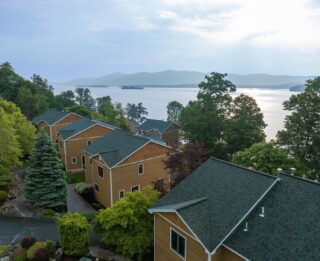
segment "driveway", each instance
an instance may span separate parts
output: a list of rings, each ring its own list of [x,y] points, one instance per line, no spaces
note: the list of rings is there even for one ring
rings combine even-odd
[[[44,241],[49,239],[57,242],[59,239],[56,225],[54,221],[50,219],[36,218],[10,217],[0,216],[0,245],[5,245],[13,243],[19,243],[25,236],[32,235],[36,237],[40,241]],[[90,233],[90,246],[97,246],[99,242],[99,236],[94,233]]]
[[[67,198],[68,212],[73,212],[92,213],[97,213],[97,211],[87,202],[79,195],[74,191],[75,184],[68,184],[67,187],[67,194],[68,194]]]

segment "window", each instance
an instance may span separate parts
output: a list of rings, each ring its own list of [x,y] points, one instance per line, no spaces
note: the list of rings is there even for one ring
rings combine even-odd
[[[141,175],[144,173],[144,166],[142,163],[138,165],[138,174]]]
[[[96,184],[94,185],[95,191],[99,192],[99,186]]]
[[[186,254],[186,241],[185,237],[184,237],[171,228],[170,229],[170,234],[171,232],[170,239],[170,248],[178,255],[184,259]]]
[[[98,176],[102,178],[104,178],[104,174],[103,169],[102,167],[98,166]]]
[[[140,186],[138,185],[131,188],[132,193],[133,192],[138,191],[140,190]]]
[[[92,143],[91,139],[90,141],[89,139],[87,142],[87,145],[91,145]]]
[[[123,199],[125,196],[125,192],[126,191],[122,190],[120,191],[119,192],[119,199]]]
[[[72,165],[75,165],[77,162],[77,157],[72,157],[71,160]]]

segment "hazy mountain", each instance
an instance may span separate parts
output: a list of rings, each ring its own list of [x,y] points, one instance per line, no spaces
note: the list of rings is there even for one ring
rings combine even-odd
[[[181,71],[168,70],[164,71],[151,73],[147,72],[141,72],[130,74],[115,73],[101,77],[93,78],[76,79],[63,84],[72,85],[96,85],[121,86],[125,85],[146,86],[179,86],[183,85],[194,86],[198,85],[205,77],[206,73],[191,71]],[[239,87],[249,87],[290,88],[291,86],[303,84],[308,79],[313,78],[310,76],[296,76],[280,75],[258,74],[241,75],[233,74],[229,74],[227,78]]]

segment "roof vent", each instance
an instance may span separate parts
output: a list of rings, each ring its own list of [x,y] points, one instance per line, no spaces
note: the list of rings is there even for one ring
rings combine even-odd
[[[249,230],[248,227],[248,222],[246,222],[245,225],[245,227],[243,231],[246,232]]]
[[[291,174],[292,175],[294,176],[296,171],[296,168],[290,168]]]
[[[282,171],[282,168],[277,168],[277,172],[279,175]]]
[[[263,207],[261,207],[261,211],[259,215],[260,217],[264,218],[265,216],[265,208]]]

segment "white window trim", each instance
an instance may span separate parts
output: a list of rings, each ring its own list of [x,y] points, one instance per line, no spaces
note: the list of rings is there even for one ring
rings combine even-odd
[[[77,163],[77,158],[78,157],[75,156],[71,157],[71,163],[72,165],[76,165]],[[75,158],[75,162],[74,160]]]
[[[120,190],[119,193],[119,199],[124,199],[125,197],[125,190]],[[124,194],[124,196],[122,197],[120,197],[120,193],[123,192]]]
[[[138,175],[143,175],[144,173],[144,164],[143,163],[139,163],[138,166]],[[142,173],[139,173],[139,171],[141,164],[142,166]]]
[[[98,165],[97,167],[98,171],[98,173],[97,174],[100,179],[104,180],[105,174],[104,168],[103,167]],[[99,167],[102,168],[103,173],[103,177],[102,178],[99,174]]]
[[[100,193],[100,187],[96,182],[94,185],[94,191],[98,193]],[[98,186],[99,190],[96,190],[96,186]]]
[[[137,187],[138,187],[138,190],[135,190],[138,191],[140,191],[140,185],[134,185],[136,186],[132,186],[131,188],[131,192],[136,192],[134,191],[132,191],[132,188]]]
[[[170,227],[170,235],[169,233],[170,239],[169,246],[170,250],[174,252],[175,254],[181,258],[181,259],[186,260],[187,242],[187,238],[180,233],[176,230],[174,228]],[[184,257],[179,254],[176,250],[172,249],[171,245],[172,231],[173,231],[183,238],[184,238],[185,242]]]

